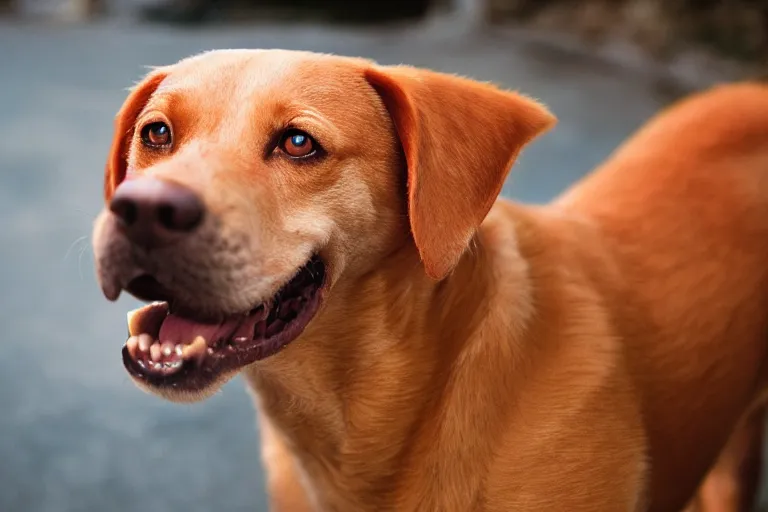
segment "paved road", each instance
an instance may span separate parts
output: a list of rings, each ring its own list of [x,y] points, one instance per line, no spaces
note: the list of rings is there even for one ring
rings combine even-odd
[[[670,98],[640,76],[629,76],[610,67],[500,35],[467,36],[445,27],[431,26],[369,31],[302,26],[261,26],[183,31],[115,24],[75,27],[15,26],[0,23],[0,326],[0,512],[254,511],[266,509],[252,408],[239,380],[230,383],[220,394],[202,405],[177,406],[143,394],[131,385],[120,364],[120,350],[125,334],[125,311],[136,304],[125,297],[116,305],[105,302],[96,286],[88,237],[93,217],[99,208],[103,163],[110,139],[112,119],[129,86],[140,76],[144,65],[168,63],[206,49],[232,47],[280,47],[369,56],[385,63],[406,62],[495,81],[534,95],[548,103],[561,120],[558,129],[529,149],[518,164],[504,193],[530,202],[548,199],[605,157],[613,147]]]

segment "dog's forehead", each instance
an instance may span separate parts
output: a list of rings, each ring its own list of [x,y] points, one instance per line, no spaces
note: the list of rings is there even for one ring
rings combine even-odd
[[[304,96],[322,96],[326,92],[330,96],[344,97],[338,93],[348,94],[364,83],[362,70],[368,62],[364,60],[317,53],[285,50],[219,50],[205,53],[183,60],[171,67],[171,71],[157,91],[162,92],[175,90],[190,91],[196,90],[223,93],[231,99],[260,93],[268,94],[276,90],[286,94],[294,94]]]

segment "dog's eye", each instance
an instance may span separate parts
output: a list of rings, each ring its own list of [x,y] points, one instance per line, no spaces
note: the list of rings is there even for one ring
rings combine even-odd
[[[167,146],[171,144],[171,131],[169,126],[163,122],[153,122],[144,126],[141,131],[141,138],[144,145],[156,148]]]
[[[314,140],[306,133],[302,131],[294,129],[291,129],[286,131],[281,140],[279,147],[283,151],[289,156],[293,158],[301,158],[313,155],[316,151],[316,146]]]

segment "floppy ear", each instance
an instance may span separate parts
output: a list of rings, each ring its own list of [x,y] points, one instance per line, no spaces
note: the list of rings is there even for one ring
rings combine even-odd
[[[503,91],[491,85],[445,74],[403,66],[367,68],[364,75],[381,97],[393,120],[407,162],[408,210],[412,235],[428,275],[437,280],[444,278],[455,266],[497,197],[513,162],[524,145],[555,123],[555,117],[539,103],[518,94]]]
[[[132,90],[119,111],[115,119],[113,138],[106,165],[104,187],[105,201],[109,201],[116,188],[126,177],[128,149],[134,134],[136,119],[150,98],[167,74],[166,70],[158,69],[151,72],[138,84]]]

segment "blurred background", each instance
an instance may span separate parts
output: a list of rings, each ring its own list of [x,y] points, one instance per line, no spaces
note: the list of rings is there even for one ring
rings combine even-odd
[[[768,67],[768,1],[640,0],[326,0],[0,0],[0,326],[0,512],[255,511],[266,510],[254,411],[240,379],[233,381],[214,399],[192,406],[173,405],[143,394],[131,384],[121,365],[120,350],[126,335],[125,312],[137,304],[127,297],[112,305],[102,297],[95,282],[89,237],[93,219],[101,205],[103,165],[111,137],[113,117],[131,85],[145,73],[144,66],[167,64],[203,50],[238,47],[302,49],[368,57],[387,64],[406,63],[493,81],[541,99],[561,118],[558,128],[528,148],[513,170],[503,194],[527,202],[546,201],[603,160],[618,143],[655,112],[679,96],[715,83],[763,73]]]

